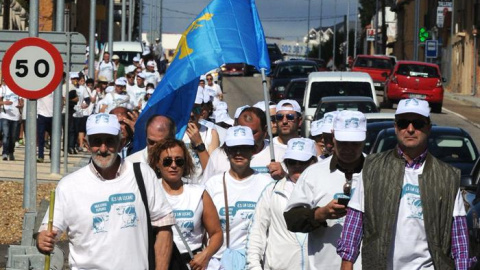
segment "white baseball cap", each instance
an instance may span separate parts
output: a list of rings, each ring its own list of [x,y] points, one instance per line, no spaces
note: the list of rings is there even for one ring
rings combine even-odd
[[[115,55],[112,56],[112,60],[118,60],[121,58],[119,56],[115,54]]]
[[[236,120],[239,117],[243,110],[250,107],[249,105],[243,105],[245,106],[238,107],[235,112],[234,117]]]
[[[413,113],[421,115],[425,117],[429,118],[430,114],[430,109],[429,105],[427,101],[423,100],[415,99],[404,99],[399,101],[395,115],[403,114],[408,113]]]
[[[201,75],[200,77],[200,81],[206,81],[206,76],[205,75]]]
[[[324,132],[322,131],[322,127],[324,120],[322,117],[322,119],[311,122],[310,130],[311,134],[311,136],[315,136],[320,135]]]
[[[225,142],[228,147],[242,145],[248,145],[253,146],[254,144],[254,139],[252,131],[249,127],[245,126],[233,126],[235,127],[230,127],[227,131],[225,139]]]
[[[115,91],[115,87],[113,86],[108,86],[105,90],[106,93],[110,93]]]
[[[78,79],[79,77],[79,73],[77,72],[71,72],[69,73],[70,79]]]
[[[141,73],[139,73],[138,72],[137,77],[143,78],[141,79],[145,79],[145,75],[142,71]]]
[[[302,161],[307,161],[313,157],[317,155],[315,147],[315,141],[307,138],[293,138],[288,141],[287,146],[287,151],[286,149],[283,159],[290,159]]]
[[[325,114],[324,114],[323,120],[324,120],[322,125],[321,128],[322,133],[327,133],[331,134],[332,132],[334,120],[339,111],[333,111]]]
[[[87,135],[102,134],[118,135],[120,131],[120,124],[116,115],[103,113],[93,114],[88,117],[86,125],[86,129]]]
[[[115,80],[115,85],[124,86],[126,86],[127,82],[126,83],[126,79],[123,78],[125,77],[122,77]]]
[[[153,61],[148,61],[147,64],[148,67],[155,67],[155,62]]]
[[[133,62],[139,62],[140,61],[140,57],[136,56],[134,57],[133,58]]]
[[[234,121],[226,112],[222,112],[215,115],[215,121],[216,123],[220,123],[222,122],[232,126],[234,125]]]
[[[281,100],[276,106],[276,112],[287,110],[293,110],[296,112],[301,113],[301,108],[297,101],[288,99],[284,99],[286,100]],[[289,105],[290,103],[291,107]]]
[[[265,112],[265,101],[260,101],[253,105],[253,107],[254,107],[258,108]],[[276,109],[276,105],[275,104],[271,104],[270,106],[269,104],[269,109]]]
[[[221,102],[217,102],[215,106],[215,111],[229,110],[228,109],[228,104],[226,102],[220,101]]]
[[[363,142],[366,138],[366,120],[365,116],[362,112],[356,111],[343,110],[338,113],[334,120],[334,138],[339,141],[358,142]]]
[[[154,93],[155,89],[148,89],[146,92],[146,94],[148,94],[152,95]]]

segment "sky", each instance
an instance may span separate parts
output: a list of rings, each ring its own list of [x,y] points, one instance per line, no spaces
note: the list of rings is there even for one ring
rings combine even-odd
[[[350,20],[354,19],[357,2],[359,0],[262,0],[256,0],[257,9],[263,26],[266,37],[273,37],[282,38],[286,40],[301,41],[308,31],[308,7],[310,1],[310,28],[320,27],[320,18],[322,17],[322,26],[329,26],[334,24],[336,16],[337,23],[343,20],[343,16],[347,14],[348,1],[350,4]],[[208,4],[210,0],[163,0],[163,33],[182,33],[193,20]],[[145,5],[155,5],[152,10],[159,11],[159,0],[144,0]],[[150,23],[148,22],[149,14],[144,12],[144,32],[148,32],[150,28]],[[151,26],[154,31],[158,31],[160,24]],[[153,19],[160,17],[152,12]]]

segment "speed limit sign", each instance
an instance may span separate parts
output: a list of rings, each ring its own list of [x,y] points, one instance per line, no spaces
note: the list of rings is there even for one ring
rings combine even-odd
[[[34,37],[28,37],[20,40],[14,43],[6,52],[2,61],[2,74],[5,82],[10,89],[18,95],[24,98],[31,99],[38,99],[46,96],[55,90],[62,80],[63,70],[63,61],[59,52],[52,44],[45,40]]]

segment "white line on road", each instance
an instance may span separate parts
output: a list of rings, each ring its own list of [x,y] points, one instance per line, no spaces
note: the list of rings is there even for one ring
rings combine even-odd
[[[460,114],[445,108],[444,106],[443,109],[443,110],[456,116],[470,123],[475,126],[475,127],[480,128],[480,125],[468,119],[464,116]]]

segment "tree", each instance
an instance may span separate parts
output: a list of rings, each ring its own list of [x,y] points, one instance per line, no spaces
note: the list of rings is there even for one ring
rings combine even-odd
[[[361,24],[362,28],[370,24],[372,19],[375,14],[375,9],[376,1],[374,0],[359,0],[359,4],[360,4],[359,8],[359,12],[361,20]]]

